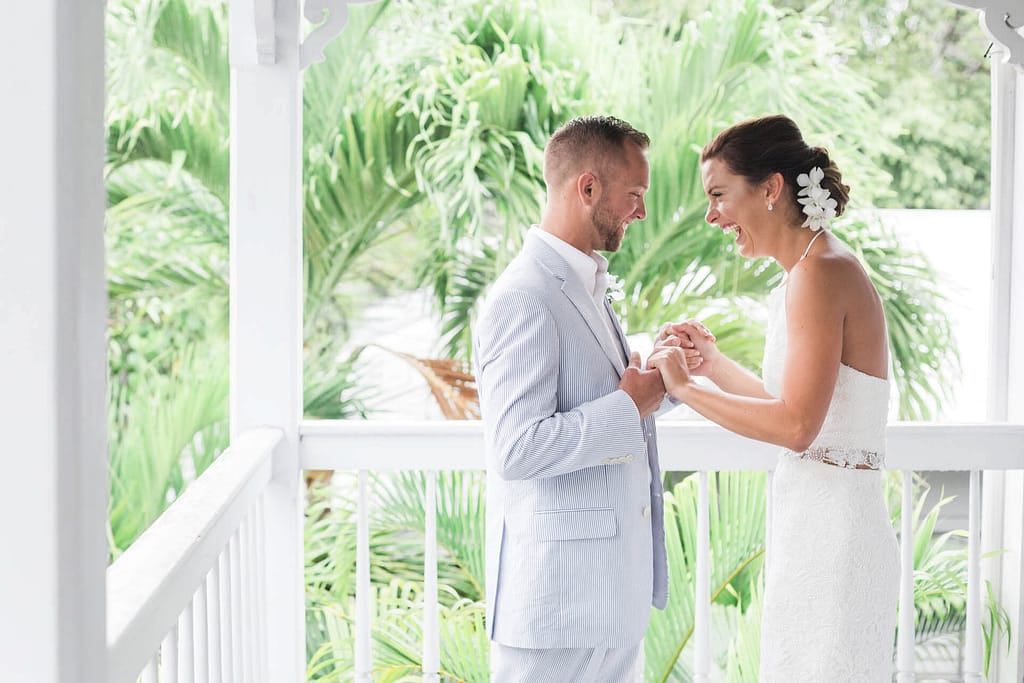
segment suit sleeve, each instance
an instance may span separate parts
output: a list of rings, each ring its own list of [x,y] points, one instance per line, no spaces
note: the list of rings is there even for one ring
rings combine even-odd
[[[558,412],[560,356],[559,330],[549,309],[533,295],[519,290],[506,290],[490,301],[478,326],[476,351],[478,383],[486,439],[488,444],[488,467],[507,480],[532,479],[556,476],[588,467],[607,464],[606,459],[626,456],[647,457],[640,417],[634,402],[626,392],[618,390],[564,412]],[[577,381],[586,382],[589,378],[581,377]]]

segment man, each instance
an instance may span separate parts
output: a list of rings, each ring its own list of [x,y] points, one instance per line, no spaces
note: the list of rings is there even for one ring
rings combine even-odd
[[[488,462],[487,551],[488,625],[495,683],[596,681],[617,683],[638,680],[641,642],[647,627],[651,605],[663,609],[667,598],[662,489],[655,437],[654,413],[664,399],[664,387],[657,373],[641,370],[639,354],[630,352],[618,322],[606,299],[607,261],[598,251],[618,251],[628,224],[645,217],[644,196],[649,186],[648,137],[620,119],[594,116],[572,119],[553,134],[545,150],[544,167],[547,201],[540,225],[530,228],[521,251],[493,286],[476,328],[475,355]]]

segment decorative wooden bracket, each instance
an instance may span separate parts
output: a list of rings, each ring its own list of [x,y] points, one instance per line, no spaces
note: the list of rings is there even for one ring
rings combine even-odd
[[[325,60],[324,50],[327,44],[341,33],[348,20],[348,4],[363,4],[377,0],[306,0],[303,9],[303,14],[307,21],[318,26],[305,38],[300,47],[300,69],[304,69],[313,63]]]
[[[1020,0],[951,0],[952,4],[978,10],[981,26],[992,41],[1005,47],[1007,51],[1005,61],[1024,70],[1024,35],[1021,31],[1024,26],[1024,3]]]

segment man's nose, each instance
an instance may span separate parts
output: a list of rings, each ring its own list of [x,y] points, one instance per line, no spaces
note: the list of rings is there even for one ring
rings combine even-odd
[[[643,220],[646,216],[646,209],[645,202],[643,198],[641,198],[635,215],[637,220]]]

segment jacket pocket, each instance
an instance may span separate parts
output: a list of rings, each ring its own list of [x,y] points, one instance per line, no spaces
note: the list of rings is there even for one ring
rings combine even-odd
[[[585,508],[581,509],[549,510],[537,511],[534,514],[534,529],[536,539],[541,542],[592,539],[614,537],[617,531],[617,525],[614,510],[610,508]]]

